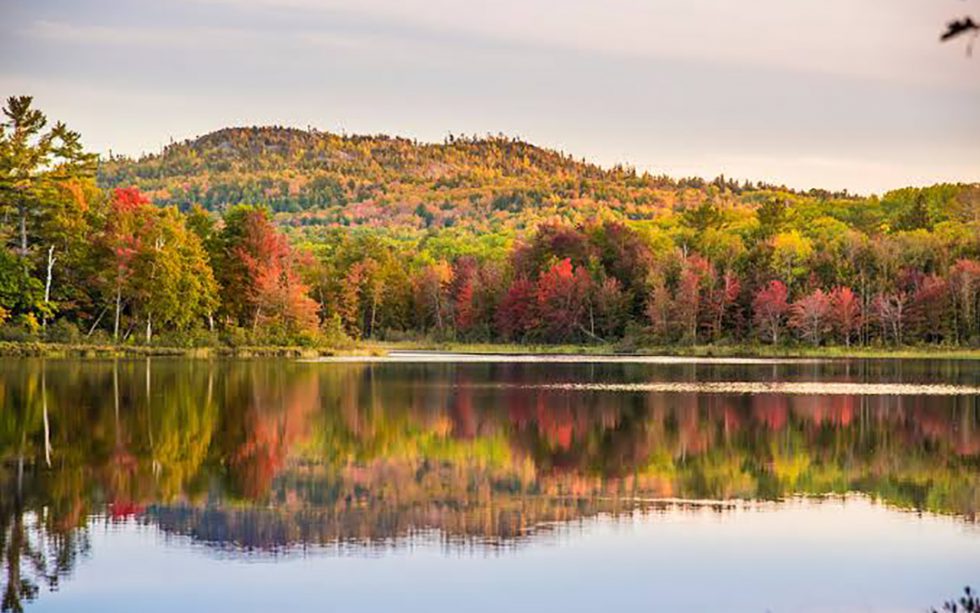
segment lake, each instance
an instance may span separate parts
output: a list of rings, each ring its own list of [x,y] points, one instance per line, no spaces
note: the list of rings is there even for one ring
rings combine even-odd
[[[126,360],[0,359],[0,509],[3,609],[41,611],[597,611],[924,611],[980,582],[980,364],[964,360],[753,360],[480,358],[405,354],[393,359],[342,359],[321,361],[140,359]]]

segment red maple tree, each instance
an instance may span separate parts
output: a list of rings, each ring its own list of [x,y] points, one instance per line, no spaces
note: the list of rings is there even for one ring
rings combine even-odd
[[[830,298],[821,288],[816,290],[794,302],[791,306],[789,312],[789,326],[797,331],[802,338],[815,345],[819,345],[830,326],[831,302]]]
[[[831,290],[829,295],[830,301],[830,318],[833,326],[837,333],[844,341],[849,348],[853,335],[859,330],[862,320],[862,311],[859,299],[850,287],[838,286]]]
[[[788,292],[785,284],[778,280],[774,280],[758,291],[753,299],[753,307],[755,323],[763,337],[768,338],[775,345],[779,340],[779,334],[783,326],[783,322],[789,307],[787,300]]]
[[[565,258],[540,275],[538,282],[536,299],[538,326],[549,341],[565,341],[587,330],[583,324],[588,306],[588,301],[592,283],[587,271],[582,267],[573,267],[570,258]]]

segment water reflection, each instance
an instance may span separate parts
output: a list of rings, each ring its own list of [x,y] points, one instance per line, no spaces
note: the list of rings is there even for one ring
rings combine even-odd
[[[506,547],[549,531],[548,527],[602,514],[650,513],[705,503],[722,513],[738,500],[782,500],[799,495],[840,495],[855,491],[894,507],[952,515],[975,523],[980,497],[980,403],[976,394],[926,395],[808,394],[671,391],[650,386],[681,382],[832,382],[836,384],[977,385],[975,369],[969,362],[879,361],[771,364],[305,364],[280,361],[197,361],[157,360],[92,362],[24,360],[0,362],[0,547],[3,559],[3,610],[18,610],[43,588],[53,588],[88,552],[92,522],[130,520],[228,552],[279,552],[300,546],[384,547],[435,533],[447,546]],[[595,382],[620,386],[614,391],[595,386]]]

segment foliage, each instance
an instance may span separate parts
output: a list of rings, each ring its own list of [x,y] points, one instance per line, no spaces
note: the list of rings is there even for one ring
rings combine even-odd
[[[772,344],[777,344],[779,340],[779,335],[784,323],[784,318],[790,307],[787,301],[787,289],[785,284],[778,280],[773,280],[766,286],[758,291],[753,299],[753,308],[755,321],[761,335],[770,340]]]
[[[815,345],[819,345],[830,328],[830,324],[832,304],[829,296],[819,288],[813,292],[802,297],[791,305],[790,309],[789,326],[797,331],[803,339]]]
[[[64,331],[63,319],[85,338],[108,333],[119,343],[231,344],[238,347],[259,342],[309,345],[360,340],[423,338],[442,341],[616,343],[630,332],[630,343],[735,344],[759,338],[771,344],[980,344],[980,184],[951,184],[902,189],[871,197],[730,181],[656,177],[624,167],[603,168],[508,137],[451,137],[438,145],[382,136],[347,136],[280,128],[232,128],[167,147],[162,153],[135,160],[114,157],[100,162],[97,187],[77,134],[59,125],[45,133],[45,120],[24,97],[10,99],[0,145],[4,191],[0,263],[0,319],[30,336],[29,322]]]
[[[318,328],[317,310],[319,306],[309,297],[307,285],[300,279],[298,269],[300,256],[289,244],[285,236],[276,229],[265,211],[254,207],[239,206],[232,209],[224,217],[224,225],[216,239],[217,251],[214,256],[224,299],[224,312],[233,324],[250,326],[254,329],[263,328],[276,328],[288,337],[313,332]]]
[[[945,613],[975,613],[980,612],[980,599],[969,586],[964,588],[964,595],[957,600],[946,601],[943,605],[941,611]],[[932,613],[939,613],[936,609],[932,609]]]

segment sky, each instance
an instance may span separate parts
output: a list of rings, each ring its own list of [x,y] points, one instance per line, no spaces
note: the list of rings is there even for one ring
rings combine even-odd
[[[817,187],[865,193],[945,181],[980,181],[980,49],[968,58],[965,40],[940,45],[937,37],[951,18],[980,13],[979,0],[236,0],[0,0],[0,96],[32,94],[41,110],[79,132],[90,150],[138,155],[230,125],[283,125],[348,133],[397,135],[440,142],[449,134],[508,134],[605,165],[623,163],[656,174],[761,180],[803,189]]]

